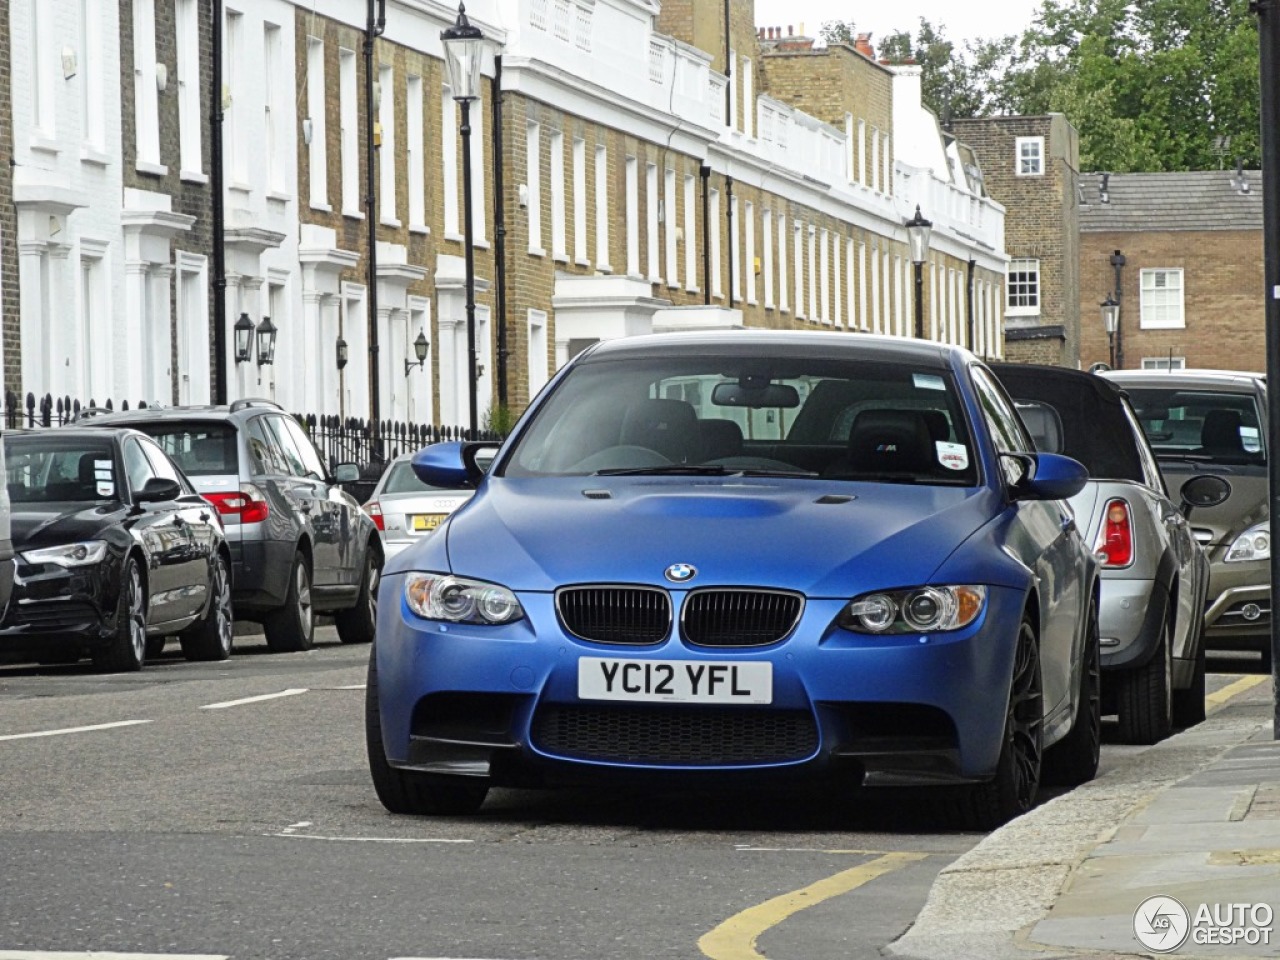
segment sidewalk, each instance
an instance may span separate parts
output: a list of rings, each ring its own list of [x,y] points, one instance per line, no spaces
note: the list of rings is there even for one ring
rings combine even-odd
[[[1085,786],[1052,800],[992,834],[941,873],[912,929],[886,949],[890,955],[917,960],[1040,960],[1155,956],[1255,958],[1280,957],[1280,743],[1272,739],[1273,700],[1270,678],[1263,678],[1213,711],[1205,722],[1154,746]],[[1189,916],[1179,918],[1177,906],[1159,902],[1143,906],[1144,932],[1155,946],[1144,946],[1135,933],[1135,911],[1151,896],[1175,897]],[[1230,904],[1269,904],[1253,915],[1259,925],[1226,916]],[[1185,930],[1185,943],[1170,952],[1166,944],[1177,941]],[[1236,942],[1209,942],[1224,936],[1247,937]]]

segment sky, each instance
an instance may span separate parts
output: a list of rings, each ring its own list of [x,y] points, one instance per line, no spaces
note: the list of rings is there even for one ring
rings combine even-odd
[[[1040,0],[888,0],[755,0],[757,27],[776,26],[795,26],[798,34],[802,23],[808,36],[817,36],[823,23],[829,20],[853,20],[856,32],[872,32],[872,44],[877,47],[889,35],[900,30],[915,33],[921,17],[942,28],[946,38],[955,42],[990,38],[1019,33],[1027,26],[1040,6]]]

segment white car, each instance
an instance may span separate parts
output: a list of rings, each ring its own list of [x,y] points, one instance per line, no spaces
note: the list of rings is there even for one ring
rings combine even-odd
[[[405,549],[433,532],[447,516],[470,498],[470,492],[432,487],[421,481],[411,467],[412,453],[407,453],[394,460],[379,480],[364,508],[380,532],[385,556],[389,560]]]

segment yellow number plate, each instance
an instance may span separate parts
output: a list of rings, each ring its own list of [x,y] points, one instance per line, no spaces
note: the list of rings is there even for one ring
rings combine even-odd
[[[447,514],[428,514],[426,515],[415,515],[411,516],[411,529],[416,532],[433,530],[441,524],[445,518]]]

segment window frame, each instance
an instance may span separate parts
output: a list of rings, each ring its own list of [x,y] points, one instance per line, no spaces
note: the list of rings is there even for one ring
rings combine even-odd
[[[1045,155],[1045,136],[1020,136],[1015,138],[1014,172],[1017,177],[1025,177],[1044,176],[1046,168]],[[1035,169],[1024,169],[1024,162],[1030,158],[1024,157],[1023,146],[1036,146]]]
[[[1042,293],[1042,263],[1039,258],[1021,257],[1012,257],[1009,262],[1005,276],[1005,317],[1034,317],[1041,315]],[[1014,305],[1013,300],[1015,285],[1013,279],[1014,267],[1018,264],[1034,264],[1034,305]],[[1019,285],[1019,289],[1027,285],[1028,281],[1024,281]],[[1028,296],[1032,294],[1021,293],[1020,296]],[[1019,272],[1028,273],[1025,269]]]
[[[1185,301],[1186,297],[1184,268],[1179,267],[1155,267],[1139,269],[1139,329],[1186,329]],[[1148,292],[1155,293],[1154,278],[1158,275],[1176,276],[1177,309],[1178,317],[1174,320],[1156,319],[1154,313],[1158,310],[1165,310],[1171,308],[1173,304],[1161,304],[1149,303]],[[1165,281],[1164,289],[1170,291],[1176,290]],[[1149,277],[1153,279],[1153,286],[1148,288],[1147,281]]]

